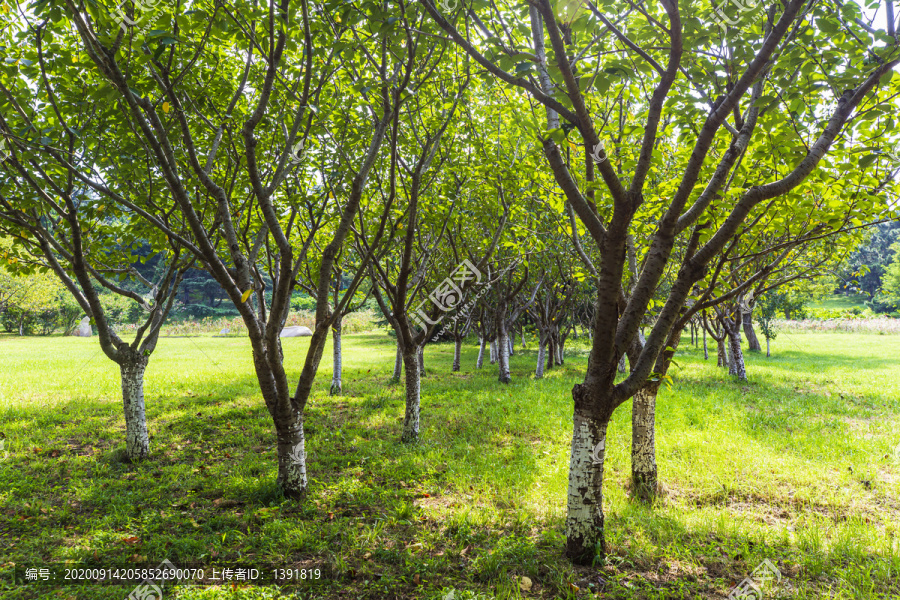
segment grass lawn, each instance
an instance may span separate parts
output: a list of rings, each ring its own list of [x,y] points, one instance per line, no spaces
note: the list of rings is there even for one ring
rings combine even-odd
[[[812,308],[835,310],[848,310],[854,308],[866,309],[865,303],[869,298],[863,294],[835,294],[816,302],[811,302],[808,306]]]
[[[102,566],[130,561],[216,567],[267,565],[320,569],[321,579],[283,586],[166,586],[165,599],[366,598],[440,599],[509,598],[721,598],[766,558],[777,566],[784,578],[766,589],[766,598],[898,598],[900,588],[900,337],[858,334],[781,334],[773,343],[774,356],[748,355],[749,383],[737,384],[685,340],[678,352],[675,389],[660,392],[657,421],[658,462],[665,492],[652,509],[629,500],[630,405],[616,412],[607,444],[605,499],[609,553],[605,564],[575,569],[563,557],[565,501],[572,410],[571,389],[585,366],[586,349],[573,342],[564,367],[552,370],[543,381],[533,381],[534,341],[512,358],[513,384],[500,385],[493,365],[476,372],[474,344],[465,348],[463,373],[451,374],[452,345],[428,346],[422,401],[422,442],[410,448],[399,444],[404,389],[389,381],[395,355],[392,340],[382,333],[345,336],[344,395],[329,398],[330,346],[307,411],[310,492],[303,504],[283,500],[275,486],[274,427],[257,392],[247,342],[237,338],[164,338],[151,360],[145,388],[153,458],[136,466],[121,461],[124,433],[117,368],[100,353],[97,339],[0,337],[0,431],[7,435],[0,462],[0,598],[123,599],[134,586],[50,586],[12,584],[10,563],[34,565],[67,559]],[[307,339],[285,339],[286,363],[295,382]],[[523,592],[516,577],[529,577],[532,587]]]

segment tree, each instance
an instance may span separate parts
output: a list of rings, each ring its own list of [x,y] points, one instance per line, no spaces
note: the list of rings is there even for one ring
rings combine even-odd
[[[428,0],[421,0],[435,22],[496,79],[521,90],[544,109],[545,123],[531,122],[553,176],[599,253],[593,344],[584,381],[573,389],[574,411],[566,529],[566,554],[577,563],[591,563],[604,548],[602,494],[606,433],[613,411],[638,391],[674,355],[681,329],[694,314],[684,309],[691,292],[736,235],[757,225],[757,215],[773,211],[788,219],[792,208],[776,201],[802,186],[839,188],[875,178],[887,158],[866,158],[867,173],[846,160],[857,134],[876,141],[897,83],[891,70],[900,62],[894,35],[871,35],[856,4],[844,3],[840,14],[795,0],[766,7],[765,18],[752,21],[746,13],[728,27],[713,25],[706,8],[684,7],[667,0],[657,7],[604,5],[603,10],[616,10],[615,24],[596,5],[561,5],[556,12],[548,0],[536,0],[527,11],[504,10],[502,19],[475,18],[475,8],[444,15]],[[614,382],[620,356],[631,349],[649,305],[666,272],[675,274],[658,316],[624,381]],[[635,223],[649,221],[654,231],[636,248],[641,271],[626,300],[623,285],[629,236]],[[626,96],[635,100],[628,107],[644,126],[620,131],[603,117]],[[621,139],[626,173],[618,176],[600,137]],[[665,169],[670,173],[670,184],[647,189],[648,178]],[[560,149],[571,135],[581,153],[568,161]],[[673,148],[675,161],[662,162],[659,147]],[[859,107],[872,118],[851,120]],[[769,109],[784,101],[794,112]],[[605,38],[605,52],[590,51]],[[835,36],[833,32],[845,29],[853,35]],[[672,254],[681,239],[683,252]],[[803,24],[815,18],[816,28]]]

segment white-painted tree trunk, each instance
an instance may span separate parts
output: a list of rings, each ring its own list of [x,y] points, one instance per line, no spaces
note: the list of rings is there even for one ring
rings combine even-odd
[[[559,340],[556,346],[557,351],[556,362],[560,366],[564,365],[564,340]]]
[[[403,359],[402,352],[398,342],[396,353],[395,364],[393,373],[393,377],[392,377],[394,381],[399,381],[402,374],[403,364]]]
[[[539,379],[543,378],[544,374],[546,359],[545,350],[546,344],[543,340],[539,340],[539,345],[537,355],[536,367],[535,374],[535,378]]]
[[[570,462],[567,502],[566,535],[566,554],[576,564],[591,564],[598,551],[605,553],[604,521],[602,489],[606,438],[608,421],[601,421],[575,412],[574,418]]]
[[[515,354],[515,333],[516,332],[512,331],[509,334],[509,356],[514,356]]]
[[[405,373],[406,397],[405,413],[401,441],[406,443],[418,442],[420,422],[420,374],[418,362],[418,350],[413,350],[403,355]]]
[[[302,413],[296,413],[293,417],[282,425],[280,421],[276,421],[276,430],[278,461],[279,468],[277,482],[289,497],[298,497],[306,491],[308,483],[306,465],[305,435]]]
[[[705,326],[702,331],[703,341],[704,359],[707,360],[709,359],[709,355],[706,335],[706,331]]]
[[[717,340],[717,366],[719,367],[728,368],[728,360],[725,346],[724,339],[720,340]]]
[[[772,356],[770,354],[770,338],[767,337],[766,340],[766,356],[768,357]]]
[[[657,491],[658,473],[655,455],[655,412],[656,392],[642,387],[633,397],[632,416],[632,450],[631,454],[632,476],[632,482],[635,497],[646,502],[650,502],[655,498]]]
[[[143,383],[147,362],[145,357],[135,355],[124,357],[120,367],[121,382],[126,430],[126,456],[131,461],[138,461],[149,457],[149,435],[146,421]]]
[[[511,379],[509,360],[509,354],[510,342],[505,328],[501,327],[498,345],[498,381],[505,384],[510,383]]]
[[[483,366],[483,362],[486,342],[484,338],[480,336],[479,339],[479,350],[476,363],[476,368],[480,370]]]
[[[736,376],[739,380],[746,381],[747,377],[743,354],[741,346],[740,329],[736,324],[732,329],[728,331],[729,348],[730,352],[729,359],[729,374]]]
[[[342,325],[339,317],[332,330],[333,344],[333,375],[330,390],[331,395],[340,394],[342,391]]]
[[[461,365],[461,355],[462,339],[456,339],[454,346],[454,358],[452,368],[452,372],[456,372],[460,371]]]
[[[490,364],[495,364],[497,361],[497,343],[495,338],[490,344]]]

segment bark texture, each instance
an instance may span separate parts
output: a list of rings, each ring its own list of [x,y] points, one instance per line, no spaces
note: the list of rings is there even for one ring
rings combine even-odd
[[[645,502],[651,502],[655,499],[658,488],[658,474],[655,456],[655,413],[656,391],[646,388],[642,388],[633,396],[632,419],[632,447],[631,452],[632,480],[634,496]]]
[[[333,375],[330,390],[331,395],[339,394],[342,390],[342,327],[340,318],[339,317],[332,329],[333,345]]]
[[[739,380],[746,381],[747,377],[743,354],[741,346],[740,330],[736,324],[728,328],[729,356],[728,366],[730,375],[736,376]]]
[[[131,353],[122,359],[120,370],[125,423],[126,427],[126,456],[131,462],[142,460],[149,456],[149,435],[146,421],[145,412],[143,381],[147,363],[146,357],[141,356],[136,353]]]
[[[418,352],[414,350],[403,355],[406,389],[406,402],[403,429],[401,441],[405,443],[418,442],[420,423],[420,372],[418,362]]]
[[[476,363],[476,368],[480,370],[483,366],[483,362],[486,343],[484,337],[479,337],[479,350]]]
[[[456,339],[454,345],[454,358],[452,367],[451,371],[456,372],[460,371],[461,365],[461,354],[462,340],[460,339]]]
[[[567,503],[566,534],[566,555],[576,564],[591,564],[596,556],[605,554],[604,515],[602,505],[602,488],[606,438],[608,421],[581,414],[577,409],[574,415],[573,436],[571,449]]]
[[[753,326],[752,315],[752,311],[748,311],[742,313],[743,327],[744,333],[747,338],[750,352],[757,352],[761,351],[761,346]]]
[[[539,379],[543,378],[546,360],[545,352],[546,346],[545,342],[539,340],[539,345],[537,355],[536,367],[535,372],[535,378]]]
[[[509,351],[510,345],[508,335],[505,328],[501,326],[498,345],[498,382],[508,384],[511,380],[509,361]]]

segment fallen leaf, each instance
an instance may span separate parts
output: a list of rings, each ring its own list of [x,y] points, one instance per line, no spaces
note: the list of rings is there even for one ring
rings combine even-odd
[[[130,537],[124,538],[123,537],[122,542],[128,544],[135,545],[140,543],[140,538],[136,536],[132,536]]]
[[[533,584],[531,578],[524,576],[519,579],[519,586],[522,591],[529,591],[532,587]]]

